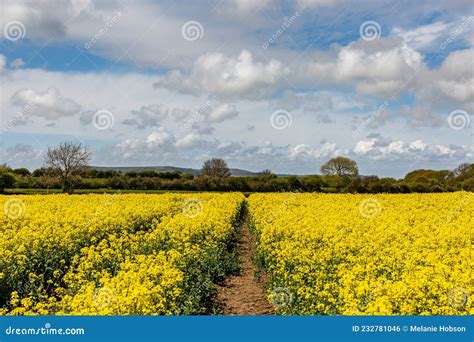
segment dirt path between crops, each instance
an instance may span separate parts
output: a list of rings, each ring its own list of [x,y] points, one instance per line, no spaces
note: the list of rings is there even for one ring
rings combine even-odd
[[[263,274],[258,281],[255,276],[256,272],[255,266],[252,260],[255,250],[254,238],[248,227],[248,213],[244,222],[238,233],[237,240],[237,246],[239,249],[241,260],[241,270],[240,274],[228,277],[218,289],[218,300],[222,306],[222,315],[269,315],[273,314],[273,307],[267,300],[265,289],[265,277]]]

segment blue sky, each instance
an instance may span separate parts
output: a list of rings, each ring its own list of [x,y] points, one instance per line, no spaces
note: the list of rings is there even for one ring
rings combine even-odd
[[[279,173],[315,174],[322,163],[334,156],[345,155],[357,161],[362,174],[401,177],[410,170],[418,168],[452,169],[461,163],[473,161],[474,57],[473,6],[471,1],[399,1],[302,0],[116,1],[79,0],[43,1],[5,1],[1,3],[0,24],[3,34],[0,38],[1,121],[0,162],[32,169],[41,166],[45,148],[65,140],[79,141],[90,146],[94,156],[93,164],[106,166],[133,165],[168,165],[199,167],[207,157],[223,157],[231,166],[256,171],[267,168]]]

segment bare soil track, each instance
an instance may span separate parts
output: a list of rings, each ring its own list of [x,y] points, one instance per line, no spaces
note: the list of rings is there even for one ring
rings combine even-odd
[[[265,290],[264,277],[257,280],[255,276],[256,270],[252,258],[255,252],[255,247],[253,235],[250,231],[248,225],[248,213],[237,235],[237,246],[239,249],[241,260],[241,270],[239,274],[228,277],[218,289],[218,293],[217,300],[221,303],[223,315],[269,315],[273,314],[273,306],[268,302]]]

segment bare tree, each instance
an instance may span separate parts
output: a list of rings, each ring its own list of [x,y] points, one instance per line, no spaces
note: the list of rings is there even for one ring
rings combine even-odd
[[[474,178],[474,164],[466,163],[464,163],[460,165],[453,171],[454,176],[460,179],[463,179]]]
[[[268,177],[273,175],[273,172],[269,169],[265,169],[259,172],[258,173],[259,176],[266,176]]]
[[[356,162],[350,159],[345,157],[339,156],[331,159],[323,165],[322,165],[320,170],[324,175],[335,176],[349,176],[354,177],[358,176],[358,168]]]
[[[88,166],[91,158],[91,153],[88,148],[80,143],[68,142],[62,142],[59,146],[53,147],[48,147],[45,159],[45,166],[49,168],[53,175],[59,177],[63,185],[63,192],[71,193],[73,190],[74,183],[81,171]]]
[[[222,159],[217,158],[213,158],[204,162],[199,175],[214,177],[222,178],[230,176],[230,170],[228,167],[226,162]]]

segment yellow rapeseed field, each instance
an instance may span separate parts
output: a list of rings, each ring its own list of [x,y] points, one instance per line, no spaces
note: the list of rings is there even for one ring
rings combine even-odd
[[[254,194],[249,197],[249,207],[252,218],[252,225],[257,235],[258,261],[270,275],[269,298],[276,306],[279,313],[286,314],[371,315],[440,315],[473,314],[473,266],[472,253],[474,193],[459,192],[438,194],[391,194],[369,195],[337,194]]]
[[[4,209],[0,214],[0,314],[22,315],[51,314],[117,314],[121,315],[162,314],[181,314],[198,313],[206,309],[213,290],[213,282],[224,276],[235,266],[234,257],[229,251],[228,244],[241,216],[244,196],[238,193],[226,194],[204,194],[182,194],[144,195],[133,194],[121,195],[62,195],[0,196],[0,206]]]
[[[233,236],[243,217],[244,207],[248,206],[250,226],[256,236],[256,264],[268,273],[268,298],[278,314],[379,315],[444,315],[473,314],[473,299],[472,246],[474,193],[459,192],[439,194],[386,194],[374,195],[281,193],[252,195],[246,200],[241,193],[73,195],[38,195],[0,196],[0,275],[0,315],[170,315],[210,313],[214,308],[215,284],[238,269],[239,259],[233,247]]]

